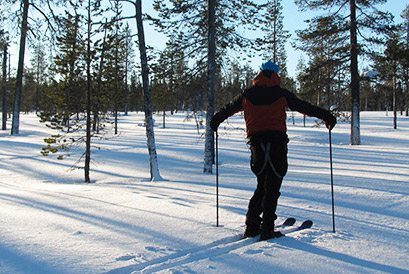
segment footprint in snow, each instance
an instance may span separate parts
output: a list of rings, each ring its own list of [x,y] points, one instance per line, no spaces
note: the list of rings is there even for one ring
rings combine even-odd
[[[251,255],[258,254],[263,252],[263,250],[257,249],[250,249],[248,250],[247,250],[243,253],[246,254]]]
[[[131,260],[136,258],[136,256],[130,255],[125,255],[120,257],[119,257],[114,260],[119,261],[126,261]]]
[[[146,246],[145,249],[149,251],[156,252],[166,252],[164,253],[171,251],[175,251],[175,250],[171,248],[166,248],[165,246],[165,248],[150,246]]]

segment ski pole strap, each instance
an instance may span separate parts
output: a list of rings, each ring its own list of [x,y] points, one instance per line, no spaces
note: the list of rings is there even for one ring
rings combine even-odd
[[[271,160],[270,154],[271,150],[271,142],[266,142],[268,143],[260,143],[260,146],[263,151],[265,155],[263,165],[261,169],[256,175],[260,175],[265,169],[267,165],[268,164],[269,164],[273,172],[279,179],[283,178],[276,170]]]

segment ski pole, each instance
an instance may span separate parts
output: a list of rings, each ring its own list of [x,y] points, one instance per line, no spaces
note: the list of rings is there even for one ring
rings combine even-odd
[[[330,159],[330,167],[331,183],[331,187],[332,205],[332,215],[333,229],[333,233],[335,233],[335,221],[334,204],[334,197],[333,180],[333,172],[332,155],[332,147],[331,132],[331,128],[329,131],[329,141]]]
[[[216,147],[216,151],[215,155],[216,161],[215,160],[216,170],[216,226],[219,227],[219,193],[218,189],[219,185],[218,172],[218,134],[217,130],[215,131],[216,135],[216,142],[215,140]]]

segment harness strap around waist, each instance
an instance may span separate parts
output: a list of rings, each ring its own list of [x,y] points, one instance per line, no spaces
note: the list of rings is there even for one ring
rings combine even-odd
[[[279,179],[283,178],[276,170],[273,164],[270,156],[271,148],[271,142],[267,142],[266,144],[264,143],[260,143],[261,148],[263,151],[265,155],[265,156],[262,168],[261,169],[257,174],[258,175],[260,175],[265,169],[267,165],[267,163],[269,164],[273,172]]]

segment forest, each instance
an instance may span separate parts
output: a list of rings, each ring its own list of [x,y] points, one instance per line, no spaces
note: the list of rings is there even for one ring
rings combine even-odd
[[[88,176],[91,151],[91,138],[102,138],[108,129],[118,133],[118,114],[125,115],[130,111],[144,111],[151,167],[151,179],[161,178],[155,163],[156,155],[152,119],[152,112],[163,113],[162,127],[166,127],[166,116],[181,110],[197,121],[198,128],[206,127],[204,173],[212,173],[213,133],[208,125],[209,117],[222,105],[251,85],[257,69],[250,66],[246,60],[259,56],[279,64],[283,86],[305,100],[328,109],[335,104],[343,118],[351,121],[351,144],[359,145],[359,111],[393,111],[395,119],[393,127],[397,127],[397,115],[408,115],[409,93],[409,5],[402,6],[401,18],[403,23],[398,24],[391,13],[377,9],[387,0],[358,1],[294,0],[300,11],[316,10],[318,15],[307,20],[308,28],[299,30],[292,39],[283,24],[283,1],[219,0],[200,1],[160,0],[144,1],[143,5],[152,5],[153,13],[146,13],[141,1],[121,0],[0,0],[0,45],[2,61],[1,91],[2,130],[7,130],[7,120],[12,119],[11,134],[19,134],[19,112],[35,112],[48,127],[55,129],[56,134],[46,139],[42,154],[46,155],[60,151],[69,152],[70,146],[85,142],[85,181],[90,181]],[[291,39],[293,47],[304,52],[309,60],[299,59],[295,78],[289,76],[286,65],[288,57],[284,45]],[[145,36],[153,36],[159,33],[167,37],[165,49],[159,50],[152,45],[145,45]],[[13,44],[19,48],[19,57],[12,60],[9,49]],[[143,23],[152,25],[157,33],[144,32]],[[29,55],[29,62],[24,62],[25,55]]]

